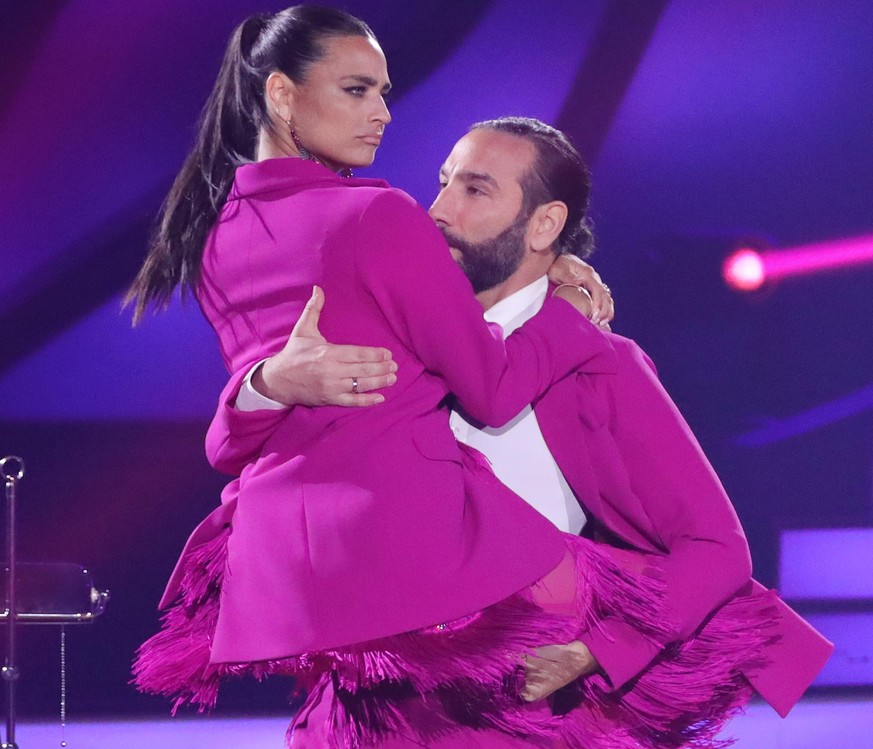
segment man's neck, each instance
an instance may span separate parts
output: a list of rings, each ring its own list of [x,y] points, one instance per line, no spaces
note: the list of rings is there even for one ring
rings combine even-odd
[[[482,306],[483,310],[487,310],[508,297],[542,277],[546,273],[540,268],[521,268],[507,280],[496,286],[478,293],[476,297]]]

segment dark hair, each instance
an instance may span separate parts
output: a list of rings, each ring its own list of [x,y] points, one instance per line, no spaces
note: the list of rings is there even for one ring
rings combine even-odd
[[[469,130],[485,129],[498,131],[524,138],[533,144],[536,150],[535,161],[530,171],[522,178],[523,209],[529,216],[537,206],[556,200],[564,202],[568,209],[567,221],[556,242],[558,254],[572,254],[582,258],[589,256],[594,248],[594,238],[590,221],[587,215],[591,185],[590,174],[578,151],[566,135],[559,130],[537,119],[524,117],[504,117],[475,123]]]
[[[200,117],[195,143],[161,208],[145,260],[125,298],[125,305],[135,302],[134,325],[140,320],[146,308],[153,303],[160,309],[167,306],[175,289],[193,290],[199,280],[202,255],[207,235],[217,218],[232,184],[236,168],[255,159],[259,132],[262,127],[273,129],[264,94],[265,81],[272,72],[280,71],[297,83],[303,82],[310,66],[324,56],[324,41],[332,37],[355,36],[375,37],[371,29],[362,21],[342,11],[315,6],[293,6],[273,15],[257,15],[248,18],[234,30],[227,46],[217,80]]]

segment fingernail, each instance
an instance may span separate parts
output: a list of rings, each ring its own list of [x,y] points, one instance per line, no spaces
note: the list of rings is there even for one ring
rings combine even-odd
[[[395,372],[399,369],[397,363],[392,361],[389,367],[389,371],[391,372]]]
[[[384,396],[378,395],[376,395],[374,400],[376,404],[379,404],[384,403],[385,399]]]
[[[387,381],[389,385],[392,385],[396,383],[397,379],[396,375],[392,374],[391,374],[387,376]]]

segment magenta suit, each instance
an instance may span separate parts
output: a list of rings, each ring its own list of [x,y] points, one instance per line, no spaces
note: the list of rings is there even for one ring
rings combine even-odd
[[[215,467],[241,474],[234,506],[221,508],[218,515],[232,518],[228,565],[212,652],[213,662],[256,661],[360,642],[451,620],[493,604],[535,581],[557,565],[565,550],[560,535],[519,499],[482,471],[472,474],[449,429],[447,409],[437,407],[450,390],[479,418],[490,423],[504,423],[556,380],[590,359],[610,354],[606,339],[564,301],[554,300],[520,335],[503,342],[489,330],[463,276],[430,218],[411,198],[380,181],[341,178],[315,163],[286,158],[240,167],[231,194],[205,249],[198,299],[215,332],[234,388],[253,363],[280,350],[316,283],[331,301],[321,318],[321,330],[328,339],[388,347],[399,365],[398,380],[380,407],[362,410],[336,407],[292,409],[274,428],[255,461],[237,466],[228,448],[211,432],[206,446]]]
[[[452,391],[482,421],[500,425],[556,381],[612,350],[604,335],[562,300],[552,300],[535,319],[505,342],[486,325],[469,286],[432,221],[409,197],[380,181],[339,178],[318,164],[288,158],[242,166],[204,250],[198,300],[215,333],[231,376],[219,421],[206,440],[213,465],[238,475],[216,510],[193,532],[161,603],[168,607],[162,630],[141,648],[134,670],[139,688],[202,704],[214,704],[219,678],[227,674],[288,672],[308,677],[331,671],[362,708],[354,724],[369,729],[380,683],[413,682],[417,690],[451,689],[464,700],[479,679],[494,689],[515,678],[518,659],[536,645],[571,639],[579,624],[571,617],[542,612],[527,589],[567,560],[572,548],[581,549],[493,477],[481,456],[458,445],[450,432],[445,398]],[[252,364],[281,349],[317,283],[332,303],[320,319],[321,331],[333,341],[356,341],[389,348],[399,366],[398,379],[379,408],[295,408],[267,422],[245,421],[240,439],[226,440],[236,415],[229,401]],[[580,607],[589,613],[604,608],[660,626],[655,594],[592,547],[580,554]],[[519,712],[516,686],[493,713]],[[253,452],[245,429],[252,426],[258,449]]]
[[[608,334],[616,355],[584,366],[573,376],[554,384],[533,406],[546,444],[585,511],[595,533],[642,552],[658,555],[666,583],[666,615],[674,622],[676,639],[694,641],[701,633],[715,640],[726,658],[743,643],[741,636],[728,630],[744,617],[743,609],[758,600],[767,611],[761,623],[775,635],[761,653],[766,665],[745,670],[743,675],[778,713],[785,717],[829,657],[834,648],[781,600],[751,579],[749,548],[733,507],[687,424],[658,380],[653,363],[631,339]],[[606,617],[579,635],[596,657],[613,687],[630,699],[664,648],[643,632]],[[293,749],[314,749],[325,745],[327,696],[307,707],[295,723]],[[489,749],[515,749],[522,746],[556,747],[549,741],[526,743],[493,731],[467,736],[445,736],[429,744],[435,749],[460,749],[477,745]],[[408,711],[436,724],[445,716],[427,714],[416,700],[408,702]],[[379,747],[386,749],[410,749],[418,744],[399,735]],[[692,690],[706,664],[701,664],[698,671],[683,675]]]
[[[690,636],[719,608],[741,594],[772,597],[777,638],[766,650],[767,666],[745,673],[756,689],[783,717],[801,696],[831,654],[834,647],[774,595],[752,580],[748,545],[734,509],[690,429],[660,383],[652,362],[632,340],[609,334],[616,355],[610,366],[585,365],[576,376],[557,383],[533,406],[549,449],[595,527],[638,550],[663,555],[667,607],[681,640]],[[617,688],[623,686],[643,671],[660,652],[660,646],[625,624],[605,620],[582,637]]]
[[[615,355],[583,366],[576,374],[552,386],[534,405],[539,427],[556,462],[582,505],[594,533],[660,558],[666,584],[666,615],[674,622],[676,638],[694,640],[699,631],[715,640],[726,658],[747,644],[742,636],[723,627],[735,617],[732,609],[758,599],[772,605],[762,622],[774,635],[762,654],[766,664],[743,672],[758,692],[784,718],[832,653],[832,646],[775,595],[751,579],[751,563],[746,540],[730,501],[688,426],[658,380],[653,363],[632,340],[609,334]],[[579,636],[598,659],[612,687],[633,699],[638,681],[663,651],[663,644],[626,624],[605,617]],[[524,742],[492,730],[468,735],[445,735],[428,744],[435,749],[514,749],[524,746],[553,747],[552,742]],[[314,749],[325,745],[327,734],[327,696],[308,706],[295,722],[292,749]],[[418,701],[410,700],[405,708],[420,720],[438,723],[445,716],[428,713]],[[419,743],[399,735],[379,746],[388,749],[410,749]],[[701,662],[698,672],[685,674],[691,688],[707,666]],[[235,423],[238,435],[242,436],[242,423]]]
[[[214,701],[217,676],[236,673],[330,673],[343,696],[339,708],[352,727],[336,745],[358,742],[371,723],[390,728],[404,716],[382,685],[406,683],[418,693],[433,690],[451,716],[472,709],[492,727],[539,740],[558,735],[572,747],[665,746],[664,737],[705,739],[728,708],[746,696],[734,666],[755,655],[765,637],[748,631],[759,619],[744,619],[747,650],[720,658],[687,693],[681,720],[661,706],[658,692],[636,704],[617,702],[603,676],[584,680],[586,707],[565,720],[545,709],[525,710],[518,701],[514,670],[519,654],[535,646],[599,632],[605,642],[592,648],[618,680],[643,666],[632,643],[626,651],[617,637],[639,635],[657,651],[676,637],[676,627],[656,598],[657,583],[637,554],[628,570],[592,543],[568,537],[496,480],[477,453],[454,442],[443,401],[452,392],[473,418],[500,426],[555,384],[555,432],[576,440],[571,406],[578,373],[615,371],[616,354],[608,339],[562,300],[548,300],[539,314],[504,342],[487,327],[470,288],[429,216],[409,198],[378,180],[342,180],[319,165],[294,159],[277,159],[241,167],[224,209],[206,244],[197,300],[214,328],[231,377],[206,441],[212,465],[239,477],[226,490],[223,503],[193,533],[161,604],[181,598],[167,613],[163,630],[142,648],[135,672],[140,688],[207,704]],[[379,407],[360,409],[294,407],[286,412],[240,414],[232,406],[242,380],[254,363],[280,350],[316,283],[323,287],[328,301],[319,326],[328,340],[388,347],[399,365],[398,380]],[[713,653],[692,649],[640,676],[640,684],[652,687]],[[575,556],[574,594],[546,614],[539,601],[549,599],[551,581],[565,576],[569,547]],[[625,468],[620,454],[605,457],[603,482]],[[665,551],[654,532],[632,539],[644,550]],[[693,592],[668,588],[669,600],[695,606]],[[731,580],[711,586],[728,596],[744,582]],[[622,509],[615,505],[631,526],[642,519]],[[585,473],[565,472],[574,488]]]

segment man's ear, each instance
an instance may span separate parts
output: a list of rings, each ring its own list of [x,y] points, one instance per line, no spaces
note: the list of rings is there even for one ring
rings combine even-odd
[[[533,251],[539,253],[550,251],[565,225],[567,219],[568,211],[566,204],[561,201],[553,201],[542,205],[536,208],[529,222],[527,235],[528,247]]]
[[[293,81],[284,74],[278,71],[274,71],[268,77],[265,83],[265,92],[268,114],[277,115],[283,122],[293,119],[293,112],[296,87]]]

